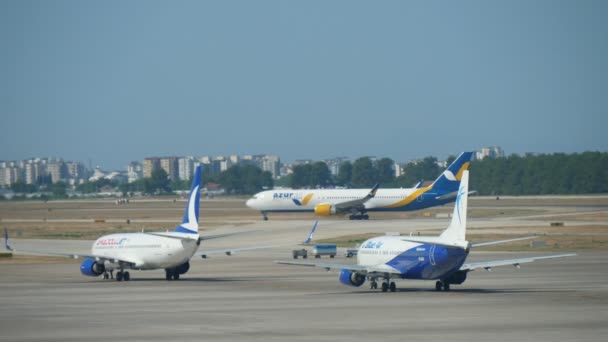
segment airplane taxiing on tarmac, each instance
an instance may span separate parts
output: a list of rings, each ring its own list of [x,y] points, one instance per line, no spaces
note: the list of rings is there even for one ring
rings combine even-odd
[[[86,259],[81,263],[80,270],[83,275],[96,277],[102,275],[106,279],[110,278],[114,269],[118,270],[116,277],[117,281],[130,281],[130,273],[126,270],[147,270],[164,269],[168,280],[178,280],[181,275],[186,273],[190,267],[189,261],[196,252],[202,241],[234,235],[239,233],[234,233],[206,236],[200,236],[198,223],[201,175],[200,165],[195,172],[184,217],[182,223],[172,231],[112,234],[100,237],[93,244],[90,254],[54,253],[18,249],[10,246],[7,233],[5,229],[6,249],[22,252],[52,255],[58,255],[75,258],[82,257]],[[231,255],[239,251],[271,247],[269,246],[257,246],[241,248],[200,252],[196,254],[204,258],[211,254],[222,254]]]
[[[377,279],[383,279],[381,288],[383,292],[396,290],[396,283],[390,279],[405,279],[436,280],[436,290],[450,290],[450,284],[462,284],[466,279],[469,272],[482,268],[488,270],[496,266],[512,265],[517,267],[521,264],[543,259],[557,258],[577,255],[575,254],[566,254],[465,263],[467,257],[471,248],[488,245],[534,238],[528,237],[471,244],[466,239],[466,229],[469,171],[464,171],[462,177],[453,212],[451,222],[441,235],[432,237],[415,236],[382,236],[369,239],[362,243],[357,251],[357,264],[343,264],[319,262],[275,261],[280,264],[319,267],[327,270],[334,269],[340,269],[339,280],[344,285],[359,287],[363,285],[366,280],[370,280],[371,289],[377,289]]]
[[[299,190],[273,190],[263,191],[256,194],[246,202],[247,206],[262,213],[264,220],[268,219],[268,213],[279,212],[313,212],[318,216],[325,216],[350,214],[350,219],[368,219],[366,212],[383,211],[411,211],[445,204],[455,200],[457,192],[463,172],[468,169],[473,152],[463,152],[453,162],[431,185],[425,187],[420,184],[413,188],[378,189],[378,183],[371,189],[333,189]]]

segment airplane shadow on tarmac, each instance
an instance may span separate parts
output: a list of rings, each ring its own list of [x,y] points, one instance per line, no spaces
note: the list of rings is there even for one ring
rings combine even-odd
[[[480,295],[500,294],[523,293],[545,293],[549,292],[554,293],[565,293],[574,292],[574,290],[571,291],[567,290],[558,290],[536,289],[452,289],[449,291],[438,291],[433,288],[397,288],[395,293],[437,293],[437,295],[448,294],[457,294]],[[374,293],[375,294],[383,292],[380,290],[363,290],[347,292],[324,293],[327,295],[358,295]],[[318,293],[314,295],[319,295]]]

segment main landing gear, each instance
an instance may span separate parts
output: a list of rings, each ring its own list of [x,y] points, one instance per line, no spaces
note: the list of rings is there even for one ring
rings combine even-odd
[[[450,284],[446,282],[438,281],[437,281],[435,285],[436,292],[437,291],[442,291],[440,290],[446,291],[450,291]]]
[[[390,290],[390,292],[395,292],[396,290],[396,283],[393,281],[389,282],[390,280],[391,279],[386,279],[382,282],[381,289],[382,292],[386,292]],[[376,280],[377,279],[371,279],[370,285],[370,289],[378,289],[378,284]]]
[[[350,215],[349,218],[351,220],[367,220],[369,219],[369,215],[365,214],[357,215],[359,214],[352,214],[354,215]]]
[[[103,279],[105,280],[112,279],[116,279],[116,281],[129,281],[130,279],[130,273],[127,271],[121,270],[116,273],[116,277],[114,277],[113,270],[110,270],[103,273]]]
[[[121,271],[123,270],[116,272],[116,281],[129,281],[130,279],[130,273],[127,271]]]
[[[165,269],[166,275],[166,280],[179,280],[180,276],[180,273],[175,269]]]
[[[114,279],[114,277],[113,270],[108,270],[110,271],[105,271],[103,274],[103,279],[105,280],[110,279]]]

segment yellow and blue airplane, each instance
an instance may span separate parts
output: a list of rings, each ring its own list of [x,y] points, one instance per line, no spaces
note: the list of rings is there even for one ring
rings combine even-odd
[[[265,220],[269,219],[267,214],[278,212],[313,212],[318,216],[345,215],[349,214],[351,219],[369,219],[367,212],[384,211],[411,211],[445,204],[454,201],[457,195],[463,172],[468,169],[473,152],[463,152],[454,161],[430,186],[424,186],[420,183],[413,188],[379,189],[378,183],[371,189],[328,189],[306,190],[270,190],[257,193],[246,202],[247,206],[261,212]]]

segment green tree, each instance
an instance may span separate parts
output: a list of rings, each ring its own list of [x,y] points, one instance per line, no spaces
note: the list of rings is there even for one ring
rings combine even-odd
[[[11,190],[17,193],[31,193],[36,192],[38,187],[36,185],[32,184],[27,184],[21,180],[18,180],[18,181],[10,185]]]
[[[130,183],[124,183],[119,185],[119,190],[125,194],[136,192],[140,192],[144,193],[146,192],[145,183],[145,179],[142,178]]]
[[[350,161],[346,161],[342,163],[341,163],[339,168],[337,177],[336,178],[336,184],[339,185],[347,187],[345,186],[350,186],[352,177],[352,164]]]
[[[352,186],[356,188],[370,187],[377,182],[377,175],[372,162],[369,157],[363,157],[358,159],[353,163],[352,172]]]
[[[377,182],[380,182],[382,184],[390,184],[394,181],[395,177],[394,166],[394,161],[389,158],[383,158],[376,161],[374,164],[376,170],[377,178]]]
[[[405,166],[404,170],[404,174],[397,178],[395,182],[396,185],[402,187],[410,187],[422,181],[433,180],[437,178],[441,171],[437,164],[437,158],[429,156],[420,161],[416,163],[410,163]]]
[[[144,183],[145,192],[150,194],[158,192],[162,193],[171,192],[170,184],[170,180],[168,179],[168,175],[164,169],[159,168],[153,170],[150,178],[146,181]]]
[[[218,180],[221,185],[228,193],[241,194],[252,194],[260,191],[265,188],[271,188],[273,185],[272,175],[270,172],[264,171],[253,165],[234,165],[219,174]]]
[[[471,188],[477,190],[480,195],[530,195],[553,194],[585,194],[604,193],[608,192],[608,153],[592,152],[568,154],[561,153],[518,156],[512,155],[505,158],[486,158],[480,161],[474,161],[471,165]]]
[[[59,198],[67,197],[66,196],[66,194],[67,184],[63,182],[56,182],[51,185],[50,188],[52,192],[54,197]]]
[[[324,162],[315,162],[311,167],[311,173],[309,183],[310,187],[321,187],[323,188],[333,184],[330,171],[326,163]]]

